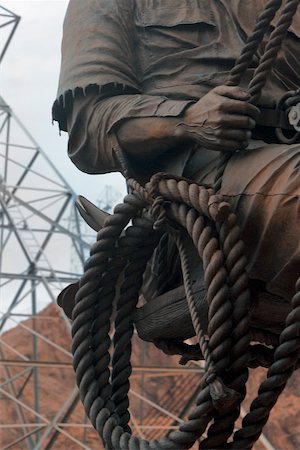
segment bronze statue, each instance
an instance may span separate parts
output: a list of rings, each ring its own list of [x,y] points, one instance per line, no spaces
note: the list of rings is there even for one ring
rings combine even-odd
[[[222,194],[238,207],[238,214],[249,258],[249,274],[251,278],[263,281],[271,293],[290,298],[297,276],[296,269],[300,264],[300,245],[294,238],[300,234],[299,207],[300,176],[296,161],[299,154],[299,145],[279,145],[274,130],[280,125],[280,113],[276,114],[275,105],[286,91],[297,90],[300,85],[299,44],[300,34],[300,13],[299,8],[257,107],[248,103],[249,96],[244,89],[253,73],[253,68],[248,69],[241,87],[224,86],[227,77],[266,1],[188,1],[182,0],[70,1],[65,22],[61,76],[57,102],[54,107],[54,117],[69,134],[69,156],[78,168],[88,173],[99,173],[122,170],[113,146],[118,141],[136,178],[144,182],[154,172],[163,171],[209,183],[213,182],[219,151],[234,151],[223,177]]]
[[[287,304],[295,292],[295,285],[300,273],[300,140],[299,136],[300,68],[300,11],[295,1],[286,0],[286,9],[279,8],[281,2],[261,0],[86,0],[71,0],[65,20],[62,50],[62,62],[58,96],[53,108],[53,118],[59,122],[60,129],[69,132],[68,154],[79,169],[91,174],[118,171],[136,179],[144,187],[154,173],[162,172],[194,181],[203,186],[214,186],[219,166],[220,155],[225,154],[226,163],[219,192],[236,214],[245,244],[247,271],[253,287]],[[259,98],[253,102],[248,89],[264,54],[268,51],[268,44],[281,12],[287,15],[290,4],[293,8],[293,18]],[[275,15],[266,29],[249,67],[246,67],[238,86],[228,82],[234,66],[265,7]],[[196,279],[203,270],[198,267],[192,274]],[[157,287],[150,286],[147,292],[157,292]],[[146,282],[154,278],[150,275],[146,277]]]

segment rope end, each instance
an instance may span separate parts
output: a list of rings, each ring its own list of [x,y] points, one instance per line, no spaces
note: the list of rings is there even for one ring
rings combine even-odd
[[[210,393],[212,400],[214,408],[218,411],[223,413],[228,410],[232,409],[232,407],[240,401],[241,397],[239,393],[227,387],[220,378],[216,377],[209,385],[210,389]]]

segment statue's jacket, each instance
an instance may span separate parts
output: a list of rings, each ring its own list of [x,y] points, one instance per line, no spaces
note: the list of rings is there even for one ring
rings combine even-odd
[[[80,169],[89,173],[101,173],[121,170],[115,153],[116,139],[114,128],[123,120],[136,117],[180,117],[188,105],[205,95],[211,88],[224,83],[267,0],[71,0],[64,23],[61,71],[57,98],[53,107],[53,118],[58,121],[61,129],[69,132],[69,156]],[[289,145],[267,144],[264,140],[253,140],[247,152],[234,154],[228,165],[223,178],[222,192],[236,209],[248,251],[250,276],[266,282],[268,290],[284,297],[292,294],[291,273],[300,272],[300,240],[294,237],[300,235],[300,155],[299,144]],[[260,107],[272,109],[285,92],[300,88],[300,10],[296,14],[260,100]],[[201,149],[188,148],[169,152],[156,163],[146,167],[128,158],[128,164],[138,178],[145,179],[158,170],[184,175],[206,183],[212,182],[216,170],[217,152]],[[276,17],[251,66],[244,75],[241,85],[246,89],[276,21]]]

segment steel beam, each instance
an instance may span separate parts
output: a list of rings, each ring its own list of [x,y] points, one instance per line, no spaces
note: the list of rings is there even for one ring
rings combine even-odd
[[[188,367],[185,368],[181,367],[170,367],[152,366],[148,366],[134,365],[132,368],[133,373],[148,373],[154,376],[163,374],[165,376],[172,376],[191,374],[203,374],[205,370],[196,368]],[[64,369],[73,368],[72,362],[43,361],[31,360],[22,360],[4,359],[0,361],[0,365],[4,364],[8,366],[33,367],[45,368],[47,367]]]

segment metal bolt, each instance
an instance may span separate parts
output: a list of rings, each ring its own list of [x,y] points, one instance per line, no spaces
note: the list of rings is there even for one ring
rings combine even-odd
[[[298,115],[297,112],[298,111],[293,110],[292,112],[291,110],[291,115],[290,116],[291,120],[296,120]]]
[[[290,111],[288,115],[288,117],[290,125],[292,125],[296,131],[300,131],[300,101],[298,104],[293,106]]]

